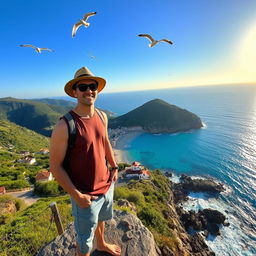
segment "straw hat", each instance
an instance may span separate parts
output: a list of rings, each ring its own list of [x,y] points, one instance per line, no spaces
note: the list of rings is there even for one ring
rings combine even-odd
[[[64,89],[67,94],[72,97],[74,97],[73,92],[73,85],[77,83],[78,81],[82,80],[89,79],[97,81],[98,85],[98,87],[97,91],[99,92],[104,88],[106,83],[105,79],[104,79],[100,77],[95,77],[87,67],[83,67],[76,71],[76,72],[74,76],[74,79],[70,80],[65,86]]]

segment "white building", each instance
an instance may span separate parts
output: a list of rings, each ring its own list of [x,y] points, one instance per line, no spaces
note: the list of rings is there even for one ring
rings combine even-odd
[[[52,173],[47,170],[41,170],[41,171],[37,173],[36,178],[35,176],[36,181],[41,181],[45,182],[53,180],[53,176]]]

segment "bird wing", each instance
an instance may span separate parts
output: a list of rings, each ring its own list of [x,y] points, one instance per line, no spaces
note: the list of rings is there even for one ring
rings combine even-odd
[[[159,42],[162,41],[166,42],[170,44],[173,44],[173,42],[167,39],[162,39],[160,40],[159,41]]]
[[[91,12],[84,15],[84,20],[87,21],[87,19],[91,16],[95,15],[97,12]]]
[[[19,46],[24,47],[31,47],[35,49],[36,47],[30,44],[23,44]]]
[[[51,52],[55,51],[54,50],[47,48],[39,48],[42,50],[46,50]]]
[[[72,29],[72,37],[74,37],[75,36],[78,29],[83,23],[80,21],[74,25]]]
[[[147,34],[140,34],[137,36],[144,37],[148,38],[151,42],[155,41],[152,37],[151,35]]]

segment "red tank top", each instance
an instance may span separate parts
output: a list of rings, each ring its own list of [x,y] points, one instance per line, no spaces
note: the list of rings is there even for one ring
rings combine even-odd
[[[78,190],[91,195],[100,195],[106,193],[111,184],[110,173],[106,165],[105,150],[106,132],[105,127],[96,110],[94,113],[93,117],[88,119],[80,116],[73,111],[70,111],[71,115],[72,115],[76,125],[77,133],[76,140],[74,146],[71,150],[67,164],[66,170],[71,180],[75,186]]]

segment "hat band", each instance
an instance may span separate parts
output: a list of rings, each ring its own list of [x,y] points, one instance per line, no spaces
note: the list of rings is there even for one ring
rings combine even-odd
[[[76,77],[77,78],[84,76],[92,76],[87,74],[83,74]]]

